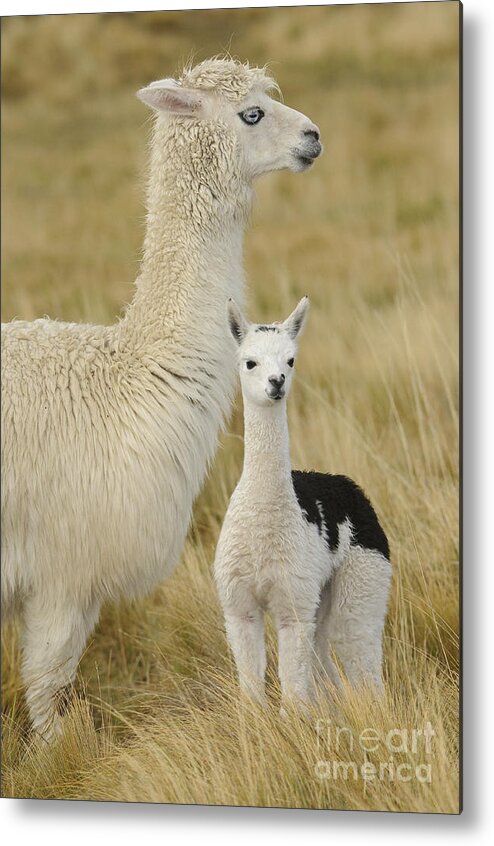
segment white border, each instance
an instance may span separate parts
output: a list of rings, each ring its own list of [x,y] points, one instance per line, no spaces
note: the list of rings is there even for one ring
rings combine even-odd
[[[209,2],[209,0],[170,0],[162,2],[131,2],[123,0],[86,0],[82,2],[75,0],[69,4],[60,0],[7,0],[3,0],[1,10],[2,16],[11,15],[81,13],[121,11],[142,11],[165,10],[225,8],[280,6],[329,5],[319,0],[309,3],[299,2],[295,0],[275,0],[271,2],[267,0],[253,0],[246,2],[239,0],[223,0],[223,2]],[[346,5],[340,0],[336,0],[331,5]],[[383,0],[366,0],[370,3],[383,2]],[[423,0],[423,2],[437,2],[437,0]],[[402,0],[402,2],[414,2],[414,0]]]
[[[464,499],[464,562],[465,650],[464,658],[465,720],[465,810],[462,817],[352,812],[283,811],[273,810],[3,800],[0,804],[2,834],[6,843],[68,843],[73,846],[110,840],[124,846],[152,837],[173,845],[179,840],[242,846],[260,838],[271,846],[298,844],[310,838],[317,841],[354,835],[367,844],[417,844],[417,839],[433,838],[436,845],[468,838],[476,843],[493,842],[487,839],[493,818],[492,767],[494,762],[493,735],[489,722],[493,713],[492,697],[493,651],[489,642],[494,591],[493,531],[494,421],[492,388],[494,381],[494,276],[492,264],[494,218],[489,219],[493,181],[494,139],[492,107],[494,100],[494,2],[490,0],[465,0],[465,102],[464,245],[465,249],[464,302],[464,398],[465,402]],[[118,11],[278,5],[304,5],[290,0],[282,2],[189,2],[85,2],[71,2],[69,12]],[[47,0],[2,0],[2,15],[67,13],[69,4]]]

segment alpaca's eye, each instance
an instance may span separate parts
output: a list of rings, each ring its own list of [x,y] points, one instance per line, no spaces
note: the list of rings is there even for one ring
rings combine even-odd
[[[293,357],[289,359],[287,363],[289,367],[293,368],[294,364],[294,359]]]
[[[248,360],[246,363],[246,366],[248,370],[252,370],[253,369],[257,366],[257,363],[256,362],[252,360]]]
[[[264,112],[261,108],[257,107],[253,107],[238,113],[243,122],[249,125],[253,125],[258,123],[264,116]]]

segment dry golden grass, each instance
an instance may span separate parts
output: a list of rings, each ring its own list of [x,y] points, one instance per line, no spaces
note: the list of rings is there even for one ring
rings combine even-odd
[[[458,4],[430,4],[11,19],[3,22],[3,318],[49,316],[109,322],[131,296],[143,232],[142,186],[148,121],[132,92],[145,81],[171,73],[192,53],[202,57],[227,48],[255,63],[269,60],[287,101],[319,122],[327,152],[308,175],[278,174],[261,183],[246,250],[252,315],[269,321],[289,312],[300,295],[309,293],[313,306],[289,406],[293,464],[353,475],[372,497],[390,539],[394,569],[392,597],[385,637],[386,700],[380,704],[348,692],[332,706],[320,702],[312,720],[278,720],[274,636],[270,631],[270,688],[273,707],[264,713],[239,700],[211,576],[215,540],[242,462],[241,417],[237,409],[197,506],[183,559],[173,578],[143,602],[106,608],[84,656],[78,678],[84,695],[58,748],[44,749],[29,737],[20,681],[16,630],[9,626],[3,634],[3,795],[447,812],[458,811],[458,57]],[[394,752],[394,764],[431,762],[432,782],[317,778],[317,760],[365,761],[357,739],[362,728],[375,729],[382,741],[365,759],[378,764],[391,758],[382,739],[390,729],[422,729],[429,721],[435,731],[432,752]],[[328,725],[348,728],[339,749],[325,736]],[[318,737],[315,719],[332,720]]]

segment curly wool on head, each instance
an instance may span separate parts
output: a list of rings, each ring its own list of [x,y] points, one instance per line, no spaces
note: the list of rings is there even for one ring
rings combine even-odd
[[[266,73],[266,68],[251,67],[247,61],[243,63],[229,58],[222,58],[218,56],[204,61],[194,67],[186,66],[179,78],[179,83],[185,87],[199,90],[216,91],[232,102],[241,102],[251,90],[256,89],[266,92],[280,92],[279,85]]]

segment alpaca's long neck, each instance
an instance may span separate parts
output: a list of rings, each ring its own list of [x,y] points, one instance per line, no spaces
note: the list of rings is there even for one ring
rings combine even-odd
[[[254,406],[244,399],[244,464],[242,477],[244,482],[251,483],[256,487],[261,498],[270,491],[276,491],[276,495],[286,491],[293,491],[292,483],[288,425],[285,399],[271,406],[265,407]]]
[[[221,127],[184,120],[157,122],[153,139],[148,196],[147,222],[142,263],[134,298],[122,323],[122,333],[131,338],[133,343],[153,350],[158,355],[165,350],[175,355],[190,354],[195,347],[200,357],[218,331],[223,342],[226,333],[225,304],[229,295],[242,302],[243,294],[242,250],[244,229],[252,193],[238,169],[233,140]]]

